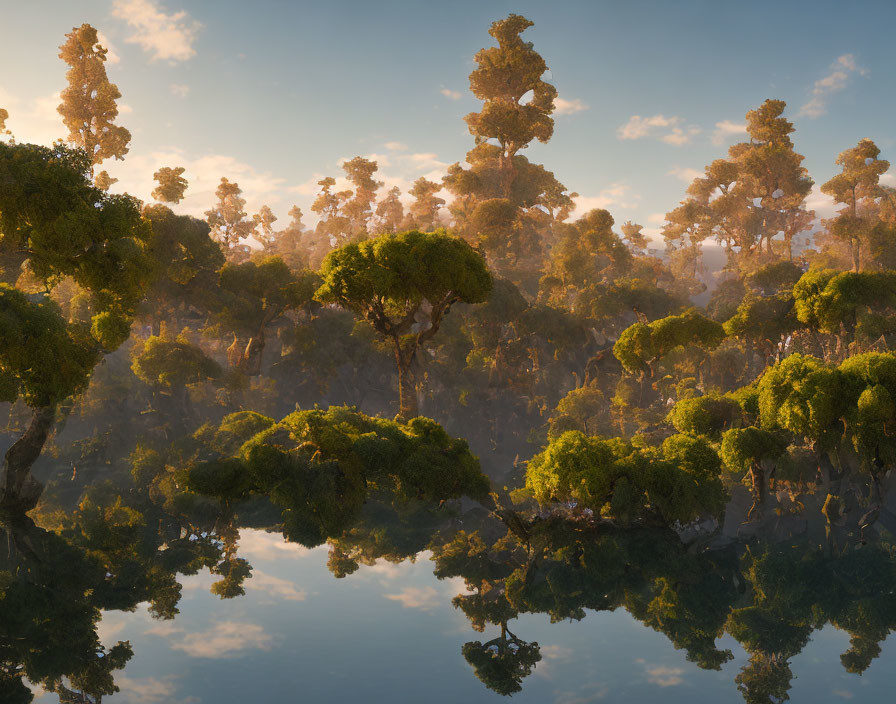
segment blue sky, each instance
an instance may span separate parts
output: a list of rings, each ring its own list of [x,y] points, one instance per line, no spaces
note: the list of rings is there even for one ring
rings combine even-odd
[[[9,126],[20,141],[50,141],[64,132],[55,111],[66,68],[56,55],[65,33],[86,20],[98,28],[115,55],[106,68],[123,93],[121,122],[134,133],[127,160],[102,165],[121,180],[115,187],[147,199],[153,172],[161,165],[185,165],[192,187],[180,210],[200,215],[211,203],[216,182],[223,175],[243,185],[251,211],[267,202],[282,218],[294,202],[308,212],[319,177],[340,174],[340,159],[376,154],[386,184],[407,187],[417,176],[437,177],[473,145],[462,117],[479,106],[467,87],[475,51],[492,42],[486,30],[492,21],[515,11],[536,22],[526,35],[545,58],[563,103],[550,144],[530,147],[526,156],[549,167],[565,185],[581,194],[580,208],[607,207],[619,223],[630,218],[654,229],[683,196],[687,180],[738,140],[744,113],[768,97],[785,99],[797,129],[794,140],[817,184],[834,174],[836,153],[869,136],[882,148],[882,158],[896,157],[892,37],[896,2],[769,2],[520,2],[508,0],[429,2],[401,0],[314,2],[207,0],[1,0],[0,13],[0,105],[10,111]],[[816,192],[810,203],[824,213],[828,207]]]

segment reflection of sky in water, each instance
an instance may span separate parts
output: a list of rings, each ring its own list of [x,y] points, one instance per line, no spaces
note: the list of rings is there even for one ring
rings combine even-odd
[[[108,612],[98,628],[104,645],[129,639],[136,655],[123,671],[114,675],[121,692],[102,701],[116,704],[222,704],[254,702],[474,702],[506,699],[484,688],[460,653],[465,641],[492,639],[498,628],[476,633],[461,612],[454,609],[450,600],[464,588],[461,580],[437,581],[424,554],[416,562],[397,565],[381,562],[337,581],[326,568],[327,547],[310,550],[285,543],[279,535],[246,530],[242,534],[239,553],[253,565],[253,576],[245,584],[247,595],[223,601],[207,591],[215,578],[207,573],[185,579],[179,615],[172,621],[154,621],[142,607],[137,613]],[[736,657],[718,672],[699,670],[661,634],[648,629],[622,611],[588,614],[583,621],[550,624],[547,615],[525,615],[509,624],[516,636],[541,644],[542,660],[510,701],[573,704],[596,702],[743,702],[733,680],[746,660],[743,650],[727,635],[718,644],[733,651]],[[810,644],[790,662],[795,676],[790,694],[792,702],[890,702],[896,679],[896,644],[890,641],[863,676],[850,675],[841,667],[840,656],[849,646],[848,635],[829,626],[814,633]],[[55,695],[43,694],[35,699],[42,704],[58,701]]]

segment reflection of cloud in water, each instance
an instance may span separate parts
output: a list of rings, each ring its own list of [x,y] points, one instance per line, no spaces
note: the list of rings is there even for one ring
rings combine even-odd
[[[844,699],[849,700],[853,699],[855,695],[851,692],[846,690],[841,690],[833,690],[832,694],[836,696]]]
[[[239,555],[251,562],[255,560],[276,560],[289,557],[296,558],[304,557],[315,551],[298,544],[287,542],[280,533],[270,533],[259,530],[247,529],[240,532],[239,547]],[[326,545],[314,550],[326,551]]]
[[[232,657],[246,650],[257,650],[268,651],[273,647],[274,638],[265,632],[261,626],[254,624],[229,621],[217,624],[203,631],[187,633],[172,623],[160,623],[146,630],[145,633],[167,638],[171,641],[170,645],[172,649],[181,651],[192,657],[211,659],[220,659]]]
[[[420,588],[418,587],[407,587],[395,594],[384,594],[385,598],[401,603],[404,608],[409,608],[427,611],[432,610],[443,603],[443,597],[436,589],[430,586]]]
[[[307,597],[307,591],[297,588],[293,582],[254,569],[251,576],[245,583],[248,590],[262,592],[265,596],[272,597],[276,600],[293,601],[304,601]]]
[[[177,689],[174,677],[154,678],[156,677],[132,678],[123,675],[115,678],[116,685],[120,688],[120,693],[116,697],[116,701],[125,704],[155,704],[159,703],[172,704],[185,704],[199,700],[192,697],[180,700],[174,699]]]
[[[607,697],[609,693],[609,689],[606,685],[598,684],[593,684],[575,691],[558,692],[555,704],[591,704],[604,701]]]
[[[666,687],[680,685],[683,681],[681,675],[685,672],[682,668],[663,666],[646,667],[647,681],[660,687]]]
[[[574,652],[571,648],[566,647],[555,644],[542,646],[539,648],[542,658],[533,671],[534,675],[549,680],[554,678],[554,665],[562,661],[569,660]]]

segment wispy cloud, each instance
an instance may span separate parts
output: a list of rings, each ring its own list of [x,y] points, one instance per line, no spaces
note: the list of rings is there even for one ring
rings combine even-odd
[[[689,143],[694,137],[702,131],[700,127],[695,125],[682,126],[683,119],[677,116],[666,116],[662,114],[658,114],[647,117],[634,115],[624,124],[617,129],[617,135],[620,140],[634,140],[646,138],[657,138],[666,143],[679,146]]]
[[[157,0],[114,0],[111,15],[126,22],[134,31],[126,38],[126,42],[138,44],[143,50],[151,55],[151,60],[163,60],[173,63],[190,59],[196,54],[194,45],[202,24],[192,19],[187,12],[182,10],[169,13]]]
[[[185,84],[180,84],[172,83],[170,86],[170,90],[173,95],[184,98],[188,96],[190,92],[190,86]]]
[[[846,88],[854,74],[865,76],[869,74],[868,70],[858,65],[853,54],[843,54],[831,65],[829,73],[814,83],[811,93],[812,96],[808,102],[804,104],[798,113],[799,116],[815,119],[826,114],[830,97]]]
[[[395,141],[391,141],[384,144],[385,148],[391,151],[405,151],[409,148],[407,144],[401,142]]]
[[[578,113],[589,109],[589,106],[580,99],[567,100],[558,97],[554,99],[555,109],[555,113],[559,115],[565,115]]]
[[[675,166],[667,174],[687,183],[691,183],[695,179],[704,175],[702,172],[692,168],[680,167]]]
[[[452,100],[459,100],[463,95],[458,91],[447,88],[443,88],[440,90],[440,94]]]
[[[623,209],[631,209],[637,207],[640,202],[640,195],[632,192],[631,187],[623,183],[615,183],[601,190],[596,196],[579,196],[574,199],[576,206],[573,212],[574,217],[579,217],[593,209],[598,208],[608,209],[612,207]]]
[[[738,138],[742,135],[746,135],[746,125],[743,123],[739,123],[728,120],[725,120],[715,123],[715,128],[712,134],[711,140],[714,145],[721,145],[733,138]]]

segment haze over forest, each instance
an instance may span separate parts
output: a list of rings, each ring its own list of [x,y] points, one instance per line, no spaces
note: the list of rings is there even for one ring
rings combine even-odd
[[[837,42],[816,42],[804,53],[790,3],[762,37],[788,36],[770,55],[731,40],[726,61],[699,52],[704,81],[667,71],[694,60],[693,47],[675,46],[665,66],[645,40],[663,29],[712,32],[713,47],[745,13],[694,1],[663,28],[667,4],[640,3],[645,39],[621,30],[633,17],[628,6],[595,19],[591,7],[496,11],[478,6],[461,20],[389,4],[369,27],[360,6],[350,22],[328,8],[305,8],[301,37],[325,24],[343,30],[298,84],[283,89],[301,56],[325,41],[276,43],[297,9],[227,3],[174,8],[153,0],[114,0],[88,9],[67,4],[29,40],[31,4],[10,10],[28,28],[0,48],[30,60],[0,88],[0,489],[0,701],[68,703],[281,700],[299,681],[312,698],[330,699],[337,678],[346,699],[451,701],[516,695],[561,704],[621,696],[757,702],[853,698],[860,675],[866,701],[886,701],[894,683],[885,643],[896,624],[896,434],[896,183],[887,158],[893,142],[877,46],[844,23]],[[592,617],[610,628],[611,611],[643,626],[591,648],[542,645],[520,630]],[[585,27],[615,33],[617,78],[606,78],[607,61],[569,46]],[[382,608],[382,600],[454,621],[452,628],[429,626],[421,613],[398,626]],[[206,638],[196,625],[204,611],[241,614]],[[381,591],[419,562],[428,563],[423,585]],[[308,589],[324,573],[359,587]],[[284,558],[267,573],[249,562],[273,550]],[[848,40],[856,43],[807,68],[807,58]],[[193,668],[245,652],[243,667]],[[811,662],[825,665],[804,684],[796,673]],[[381,33],[384,50],[366,58],[370,37]],[[317,665],[311,656],[328,645],[338,654]],[[687,98],[656,106],[672,86]],[[263,63],[292,47],[291,64]],[[322,79],[329,89],[295,108]],[[65,23],[43,52],[48,25]],[[460,25],[456,45],[435,42]],[[844,647],[816,654],[832,635]],[[345,610],[372,602],[360,620]],[[406,34],[426,17],[431,32]],[[224,41],[239,23],[245,41]],[[201,606],[194,587],[208,577]]]

